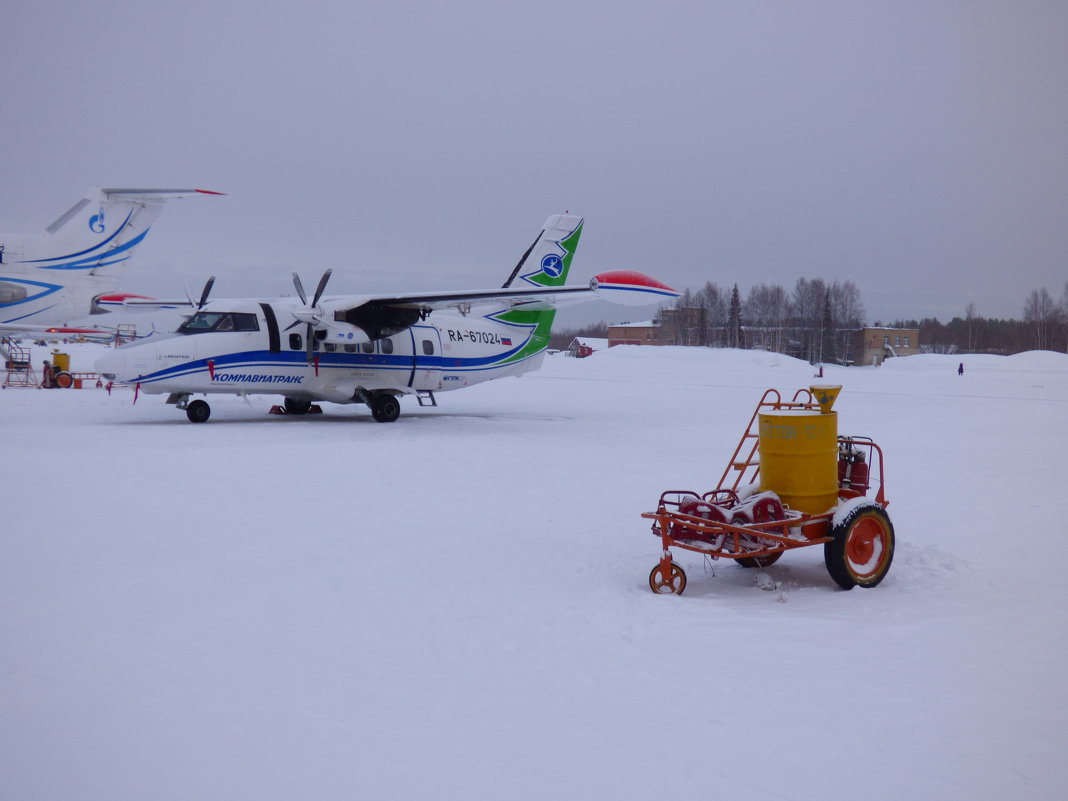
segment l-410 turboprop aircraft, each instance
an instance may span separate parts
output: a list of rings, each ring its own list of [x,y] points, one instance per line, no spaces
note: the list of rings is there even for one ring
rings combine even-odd
[[[206,422],[211,414],[208,403],[191,397],[196,393],[282,394],[287,414],[306,414],[315,401],[367,404],[378,422],[392,422],[399,416],[401,395],[416,395],[421,405],[436,405],[435,392],[457,389],[499,377],[520,375],[541,366],[557,307],[565,303],[603,298],[628,305],[644,305],[679,296],[675,290],[639,272],[617,271],[602,273],[585,285],[565,284],[582,230],[582,218],[559,214],[550,218],[501,288],[450,292],[322,297],[331,272],[325,271],[310,303],[295,272],[294,281],[299,298],[207,302],[213,279],[205,286],[199,305],[171,337],[152,337],[116,349],[96,362],[96,369],[106,380],[132,385],[140,392],[169,394],[167,402],[185,410],[190,421]]]
[[[133,296],[117,292],[119,275],[158,216],[165,201],[169,199],[221,193],[195,189],[155,189],[91,188],[86,196],[39,234],[0,234],[0,335],[45,332],[72,333],[100,333],[96,329],[63,327],[69,322],[107,311]]]

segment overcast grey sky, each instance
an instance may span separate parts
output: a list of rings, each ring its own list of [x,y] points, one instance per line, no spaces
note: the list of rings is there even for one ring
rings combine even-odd
[[[123,288],[164,296],[217,273],[217,296],[288,293],[293,268],[313,284],[323,267],[335,267],[332,292],[498,286],[550,214],[569,210],[587,219],[572,278],[581,280],[607,269],[641,269],[679,288],[766,282],[792,287],[798,276],[855,281],[871,321],[932,315],[947,321],[973,302],[982,317],[1020,317],[1027,292],[1043,285],[1059,298],[1068,267],[1068,2],[995,2],[820,2],[464,2],[143,2],[7,0],[3,12],[0,231],[41,230],[92,186],[200,186],[229,196],[173,202],[143,246]]]

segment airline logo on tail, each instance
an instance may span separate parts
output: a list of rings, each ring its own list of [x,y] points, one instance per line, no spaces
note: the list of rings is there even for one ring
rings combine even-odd
[[[561,257],[555,254],[549,254],[544,257],[541,264],[542,270],[545,273],[551,278],[558,278],[563,271],[563,263]]]

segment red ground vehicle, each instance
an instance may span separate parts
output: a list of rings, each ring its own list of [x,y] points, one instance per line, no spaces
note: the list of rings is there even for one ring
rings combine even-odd
[[[770,421],[775,414],[813,415],[798,420],[818,420],[829,413],[839,387],[814,387],[797,391],[791,401],[783,401],[777,389],[766,390],[716,488],[707,493],[673,490],[662,493],[656,511],[641,515],[653,521],[652,530],[663,542],[662,558],[648,576],[652,592],[681,594],[686,588],[686,573],[671,557],[673,547],[717,558],[732,558],[744,567],[763,567],[773,564],[788,550],[822,544],[829,576],[843,589],[875,587],[885,576],[892,562],[895,540],[894,529],[887,513],[882,449],[870,438],[833,435],[828,449],[813,456],[806,455],[774,480],[761,480],[759,455],[762,436],[775,435]],[[830,495],[813,502],[827,511],[816,513],[790,508],[790,493],[777,486],[806,481],[805,471],[825,473],[830,470]],[[834,390],[829,402],[821,391]],[[803,439],[795,434],[785,439]]]

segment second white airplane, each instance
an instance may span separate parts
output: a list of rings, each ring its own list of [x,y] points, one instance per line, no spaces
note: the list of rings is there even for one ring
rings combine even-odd
[[[281,394],[288,414],[307,414],[315,401],[368,404],[375,420],[390,423],[400,415],[399,397],[408,394],[435,405],[434,392],[457,389],[495,378],[525,373],[541,366],[558,305],[601,298],[630,305],[644,305],[677,297],[677,291],[639,272],[616,271],[600,274],[584,285],[565,284],[582,230],[582,218],[557,214],[551,217],[501,289],[393,295],[323,296],[331,271],[327,269],[310,301],[294,273],[298,298],[207,302],[212,282],[207,283],[197,308],[172,336],[151,338],[116,349],[96,362],[96,369],[106,380],[135,386],[138,392],[168,393],[167,402],[185,410],[190,422],[208,421],[210,405],[193,394]]]
[[[153,189],[91,188],[86,196],[38,235],[0,234],[0,335],[57,331],[61,333],[93,333],[96,328],[69,328],[68,320],[80,320],[118,306],[130,295],[117,291],[119,276],[160,213],[163,204],[170,199],[221,194],[201,189]]]

